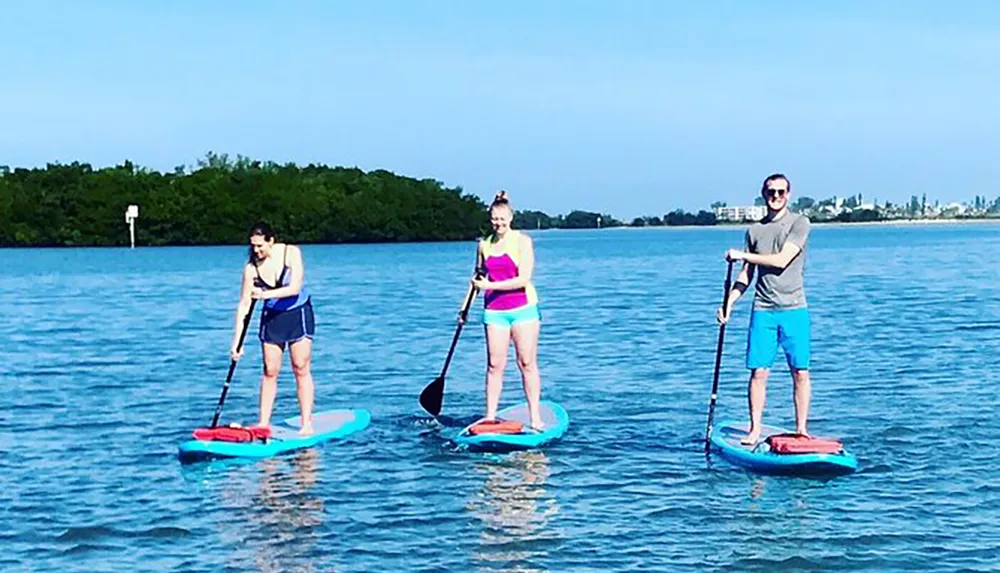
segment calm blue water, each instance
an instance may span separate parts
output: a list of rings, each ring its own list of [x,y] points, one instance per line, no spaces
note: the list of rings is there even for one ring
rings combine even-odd
[[[573,423],[564,441],[541,452],[495,456],[454,452],[447,442],[448,432],[418,408],[417,395],[441,370],[473,257],[474,243],[303,247],[319,325],[313,361],[318,408],[370,408],[374,424],[356,437],[297,455],[255,463],[180,465],[174,454],[191,429],[209,423],[225,377],[243,248],[0,250],[3,345],[0,349],[0,571],[148,571],[482,571],[737,570],[1000,571],[1000,474],[994,462],[1000,441],[1000,270],[1000,224],[896,227],[814,227],[807,267],[807,288],[814,314],[812,432],[841,437],[860,458],[860,473],[826,481],[750,475],[702,452],[717,333],[714,317],[725,275],[724,249],[741,244],[741,229],[665,229],[535,233],[544,322],[540,350],[544,396],[566,406]],[[448,376],[444,413],[464,422],[482,412],[483,331],[475,325],[465,330]],[[716,418],[745,416],[743,353],[750,300],[743,299],[727,336]],[[223,421],[254,422],[260,349],[251,345],[230,389]],[[766,423],[793,424],[790,377],[780,368],[771,376]],[[281,374],[277,417],[298,415],[288,362]],[[519,377],[511,359],[503,404],[522,400]]]

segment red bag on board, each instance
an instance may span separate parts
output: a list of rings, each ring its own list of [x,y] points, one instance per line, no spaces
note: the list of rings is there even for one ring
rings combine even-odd
[[[236,427],[220,426],[213,428],[198,428],[193,433],[194,438],[199,440],[208,441],[243,442],[252,442],[256,440],[265,440],[271,437],[271,433],[270,428],[263,428],[254,426],[250,427]]]
[[[487,434],[517,434],[523,432],[523,423],[515,420],[503,420],[487,421],[483,420],[469,427],[469,432],[474,435]]]
[[[839,453],[843,448],[842,442],[832,439],[815,438],[799,434],[777,434],[768,437],[766,441],[770,444],[771,451],[778,454]]]

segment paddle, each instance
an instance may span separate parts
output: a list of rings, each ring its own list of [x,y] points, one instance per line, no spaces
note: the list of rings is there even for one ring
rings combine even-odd
[[[458,340],[477,290],[472,287],[460,312],[462,319],[457,326],[454,336],[440,375],[424,388],[419,397],[419,402],[422,408],[433,416],[437,417],[441,410],[442,406],[446,372],[449,366]],[[477,273],[477,277],[481,276]]]
[[[706,454],[710,449],[710,442],[714,413],[715,405],[717,397],[721,360],[726,323],[728,322],[729,316],[725,322],[721,323],[719,330],[714,373],[706,433],[705,444],[705,448]],[[731,286],[731,278],[733,266],[733,261],[729,261],[726,279],[724,289],[723,306],[724,312],[728,312],[728,303]]]
[[[211,424],[211,429],[217,426],[234,372],[238,361],[236,360],[231,360],[227,377],[223,387],[221,395]],[[257,299],[252,299],[249,309],[244,319],[242,331],[241,331],[237,347],[237,350],[241,349],[247,332]]]

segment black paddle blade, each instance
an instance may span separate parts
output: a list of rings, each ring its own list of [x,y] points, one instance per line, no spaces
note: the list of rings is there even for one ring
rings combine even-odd
[[[443,393],[445,381],[443,376],[439,376],[426,386],[419,396],[419,402],[422,408],[433,416],[438,416],[441,411],[443,399]]]

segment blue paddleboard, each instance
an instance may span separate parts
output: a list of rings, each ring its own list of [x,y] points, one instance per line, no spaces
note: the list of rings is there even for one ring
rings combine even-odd
[[[289,418],[278,424],[272,426],[272,436],[265,442],[239,442],[211,441],[192,439],[179,445],[178,457],[184,462],[218,458],[265,458],[300,449],[314,446],[335,439],[342,438],[364,429],[369,425],[371,417],[366,409],[343,409],[322,412],[313,414],[313,423],[314,433],[308,436],[299,436],[300,417]]]
[[[726,421],[715,425],[712,430],[711,441],[712,448],[731,463],[760,473],[794,475],[807,475],[816,476],[849,474],[857,470],[857,459],[845,449],[839,453],[778,454],[771,451],[765,440],[769,435],[790,433],[788,430],[769,426],[764,426],[759,440],[756,445],[744,445],[739,442],[748,432],[749,424]]]
[[[526,404],[509,407],[498,412],[496,417],[500,420],[517,420],[525,426],[521,433],[511,434],[471,434],[468,429],[475,424],[471,424],[462,430],[454,439],[455,443],[472,451],[504,452],[539,448],[561,438],[568,428],[570,421],[569,416],[563,407],[554,402],[543,400],[540,405],[543,430],[538,432],[530,428],[530,420]]]

